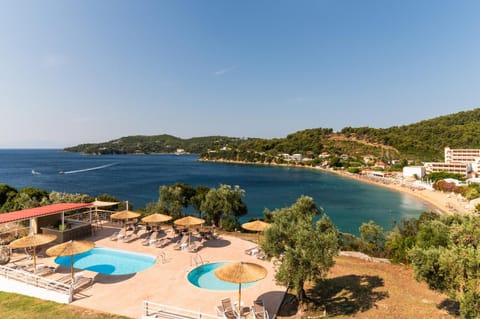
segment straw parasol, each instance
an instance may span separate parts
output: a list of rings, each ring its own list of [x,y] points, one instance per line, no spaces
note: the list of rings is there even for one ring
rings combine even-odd
[[[124,225],[124,235],[126,235],[126,222],[130,219],[136,218],[140,216],[140,214],[132,211],[129,211],[128,209],[126,210],[115,213],[110,216],[112,218],[110,219],[115,219],[122,220]]]
[[[204,222],[205,224],[205,220],[203,219],[192,216],[185,216],[185,217],[178,219],[174,221],[174,224],[181,226],[189,227],[203,224]]]
[[[10,243],[9,246],[12,248],[28,248],[33,247],[33,268],[36,272],[36,247],[50,243],[56,240],[57,236],[53,234],[32,234],[34,235],[29,235],[16,240]]]
[[[168,221],[172,219],[172,217],[167,215],[158,213],[154,213],[143,218],[142,219],[143,222],[151,224],[156,224]]]
[[[74,255],[80,254],[88,251],[94,248],[95,244],[89,241],[82,241],[70,240],[70,241],[50,247],[46,252],[48,256],[70,256],[71,275],[72,283],[74,278],[74,266],[73,268],[74,260]]]
[[[239,284],[238,299],[238,309],[241,314],[241,284],[244,283],[254,282],[265,278],[267,274],[267,270],[262,266],[254,263],[246,262],[235,262],[224,265],[218,268],[214,273],[216,277],[223,281]]]
[[[256,220],[254,221],[245,223],[241,225],[241,227],[247,230],[253,231],[257,232],[257,245],[259,241],[260,232],[261,232],[269,228],[271,225],[270,223],[264,222],[260,220]]]
[[[192,226],[200,225],[206,222],[204,221],[206,220],[197,217],[191,216],[185,216],[185,217],[175,220],[174,223],[175,225],[184,226],[189,228]],[[189,245],[190,243],[190,229],[189,231]]]

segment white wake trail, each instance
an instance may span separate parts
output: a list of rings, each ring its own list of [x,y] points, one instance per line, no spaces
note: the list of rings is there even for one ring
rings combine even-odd
[[[112,166],[116,164],[114,163],[110,163],[112,164],[108,164],[100,166],[89,168],[76,170],[60,172],[62,174],[73,174],[78,173],[95,170],[106,168]]]

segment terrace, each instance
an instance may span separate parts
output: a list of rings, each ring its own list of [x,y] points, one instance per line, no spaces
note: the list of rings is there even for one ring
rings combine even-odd
[[[85,239],[95,242],[96,246],[148,254],[157,256],[157,261],[153,266],[145,270],[129,275],[106,275],[86,270],[82,270],[83,275],[94,278],[93,284],[75,294],[71,304],[87,308],[135,318],[151,314],[142,309],[147,305],[154,308],[183,309],[185,313],[216,316],[215,310],[221,300],[228,297],[234,301],[238,299],[238,290],[227,291],[209,290],[196,287],[187,280],[187,274],[194,268],[203,263],[226,261],[250,261],[264,266],[268,272],[267,277],[248,288],[242,288],[242,304],[251,306],[257,298],[263,299],[271,318],[275,317],[284,296],[285,288],[275,284],[273,263],[258,259],[254,256],[246,255],[245,251],[255,245],[252,243],[227,234],[204,242],[203,248],[197,252],[190,252],[186,250],[175,250],[171,244],[159,249],[153,246],[145,246],[141,244],[145,231],[139,233],[140,237],[132,242],[114,241],[110,240],[111,235],[121,229],[120,225],[105,223],[93,235]],[[68,268],[56,265],[53,257],[41,257],[38,262],[51,266],[56,267],[56,272],[43,278],[54,281],[70,272]],[[167,234],[173,236],[170,226],[164,226]],[[178,317],[187,317],[179,313]]]

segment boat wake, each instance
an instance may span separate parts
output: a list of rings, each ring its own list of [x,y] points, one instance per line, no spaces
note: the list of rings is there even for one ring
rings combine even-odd
[[[60,174],[73,174],[85,172],[90,171],[97,170],[109,167],[114,165],[117,163],[110,163],[112,164],[108,164],[100,166],[88,168],[76,170],[66,171],[60,171]]]

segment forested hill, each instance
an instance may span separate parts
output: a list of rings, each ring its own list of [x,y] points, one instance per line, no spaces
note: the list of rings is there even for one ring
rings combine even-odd
[[[241,140],[238,138],[219,136],[197,137],[188,139],[184,139],[169,135],[163,134],[164,135],[146,136],[132,136],[124,137],[114,140],[102,143],[94,144],[82,144],[77,146],[65,148],[64,151],[71,152],[80,152],[88,154],[139,154],[162,153],[173,153],[182,148],[185,152],[192,153],[200,153],[208,149],[214,149],[222,146],[226,144],[231,145],[236,145]]]
[[[290,134],[284,138],[263,139],[255,138],[242,139],[233,137],[217,136],[202,137],[183,139],[169,135],[145,136],[130,136],[99,144],[84,144],[68,148],[64,151],[79,152],[95,154],[173,153],[179,148],[191,153],[198,153],[207,158],[218,159],[240,159],[250,161],[263,161],[268,159],[258,159],[259,155],[278,155],[278,153],[300,153],[306,156],[315,156],[323,152],[340,155],[344,154],[355,156],[370,154],[386,159],[399,158],[409,158],[423,160],[443,160],[443,151],[445,146],[456,148],[480,148],[480,109],[456,113],[418,122],[413,124],[380,129],[365,127],[353,128],[348,126],[337,133],[328,128],[307,129]],[[218,152],[207,155],[209,150],[217,150]],[[248,152],[249,156],[238,156]]]
[[[411,155],[424,160],[442,160],[444,147],[448,146],[452,148],[480,148],[480,108],[472,110],[456,113],[418,122],[419,123],[401,126],[396,126],[385,129],[377,129],[365,127],[357,128],[346,127],[340,132],[346,137],[352,137],[369,142],[391,146],[399,150],[402,154]]]

